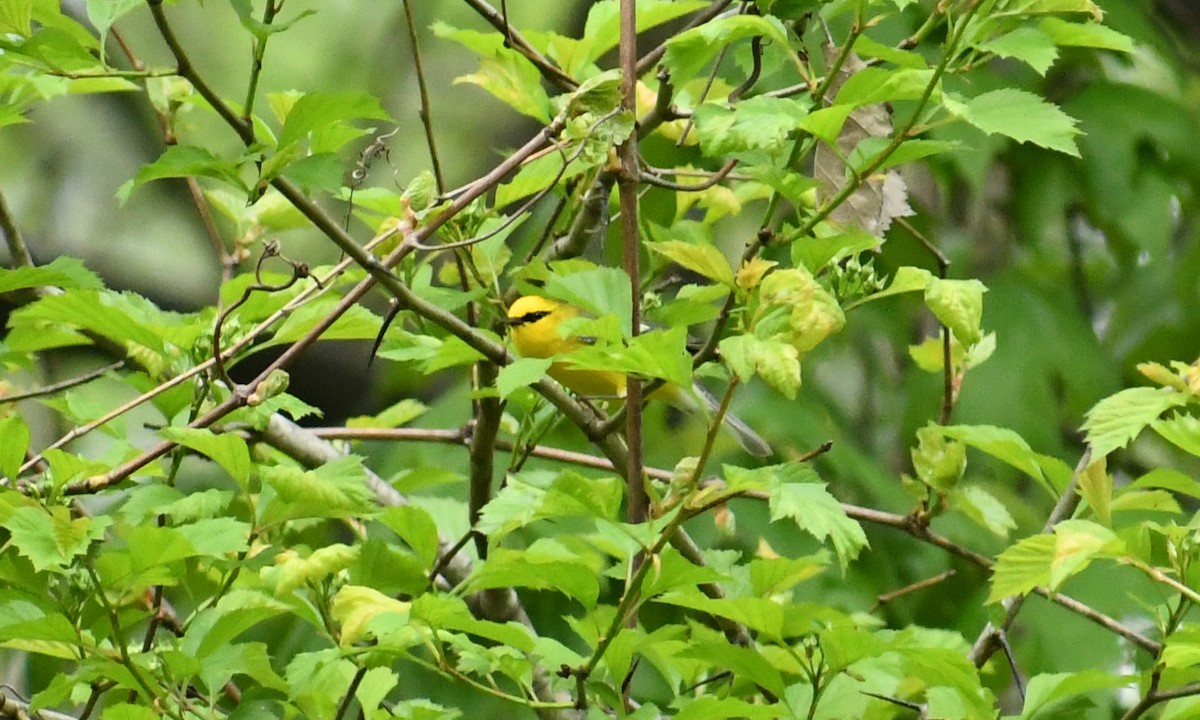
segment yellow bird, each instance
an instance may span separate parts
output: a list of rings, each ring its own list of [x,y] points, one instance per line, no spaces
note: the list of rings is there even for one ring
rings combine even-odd
[[[524,357],[537,358],[550,358],[579,349],[589,344],[585,337],[564,337],[561,326],[564,322],[581,315],[580,308],[540,296],[528,295],[513,302],[506,313],[509,333],[517,353]],[[549,367],[548,374],[563,385],[582,396],[618,398],[626,395],[626,374],[614,371],[571,368],[568,363],[556,362]],[[724,426],[747,452],[758,457],[767,457],[773,452],[765,440],[736,416],[726,413],[723,417]],[[667,384],[653,393],[652,399],[665,401],[681,410],[696,410],[695,399],[676,385]],[[695,395],[704,400],[710,411],[718,409],[718,402],[702,387],[697,384],[694,388]]]

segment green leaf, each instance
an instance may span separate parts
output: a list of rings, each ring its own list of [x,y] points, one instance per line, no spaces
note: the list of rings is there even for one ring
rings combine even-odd
[[[1030,678],[1020,720],[1049,720],[1063,718],[1089,716],[1093,713],[1070,713],[1071,701],[1083,700],[1079,696],[1099,690],[1110,691],[1128,685],[1136,680],[1136,676],[1124,675],[1097,669],[1091,669],[1073,673],[1041,674]]]
[[[709,598],[695,588],[684,591],[666,593],[655,598],[653,602],[688,608],[743,624],[752,630],[763,634],[768,639],[779,639],[783,636],[784,624],[784,608],[780,603],[765,597]]]
[[[1137,387],[1123,390],[1098,402],[1087,414],[1083,427],[1094,458],[1103,457],[1127,444],[1168,409],[1182,405],[1187,401],[1186,395],[1164,388]]]
[[[6,478],[5,485],[11,486],[13,480],[17,477],[19,469],[24,462],[31,438],[29,429],[22,417],[16,414],[12,414],[0,419],[0,477]]]
[[[1047,584],[1050,579],[1056,541],[1054,536],[1049,534],[1039,534],[1021,540],[1008,548],[999,555],[993,569],[991,590],[986,602],[993,603],[1008,597],[1026,594],[1038,586]]]
[[[429,408],[421,402],[411,398],[403,398],[374,416],[361,416],[350,418],[346,421],[346,426],[352,428],[395,428],[408,424],[425,413]]]
[[[531,385],[545,376],[547,371],[553,362],[553,359],[531,358],[519,358],[512,363],[501,368],[496,379],[496,387],[502,400],[507,398],[518,389]]]
[[[1195,456],[1200,456],[1200,419],[1190,415],[1177,414],[1167,419],[1157,419],[1150,423],[1150,427],[1162,437],[1186,452]]]
[[[952,507],[965,515],[973,521],[1001,538],[1007,538],[1012,530],[1017,528],[1016,522],[1006,507],[993,495],[977,485],[960,485],[952,495]]]
[[[1165,638],[1164,648],[1160,660],[1167,668],[1177,670],[1193,667],[1200,664],[1200,628],[1185,625],[1169,635]]]
[[[1079,493],[1097,517],[1100,523],[1107,527],[1111,527],[1112,517],[1112,505],[1113,483],[1112,477],[1106,472],[1107,464],[1105,456],[1100,456],[1086,467],[1082,472],[1078,473]]]
[[[1013,88],[1001,88],[964,101],[946,94],[942,103],[950,113],[959,117],[986,133],[1003,135],[1023,144],[1027,142],[1079,158],[1074,138],[1079,133],[1074,120],[1057,107],[1033,93]]]
[[[548,296],[568,303],[584,310],[593,317],[615,316],[622,333],[628,333],[631,326],[632,308],[632,293],[628,275],[618,268],[608,267],[594,267],[569,274],[552,273],[546,280],[545,291]]]
[[[752,559],[749,564],[750,576],[753,588],[753,594],[759,596],[767,596],[788,591],[797,584],[821,575],[829,564],[829,556],[828,551],[822,550],[815,554],[799,558],[777,557]]]
[[[1109,546],[1116,541],[1116,536],[1107,528],[1092,522],[1081,520],[1066,520],[1056,526],[1053,534],[1038,534],[1020,541],[1000,554],[993,569],[992,589],[986,602],[995,602],[1006,597],[1024,594],[1041,585],[1047,585],[1054,591],[1068,578],[1083,571],[1095,557],[1108,551]]]
[[[239,485],[246,486],[252,466],[247,443],[242,437],[229,433],[217,434],[207,429],[175,427],[167,427],[161,431],[162,436],[210,458],[224,469]]]
[[[771,484],[768,504],[772,522],[785,518],[791,519],[799,528],[808,532],[821,541],[831,540],[843,570],[869,544],[860,524],[848,517],[836,499],[828,492],[824,483],[814,482],[787,482],[777,475]]]
[[[358,558],[359,548],[336,543],[315,549],[308,557],[302,557],[294,551],[286,551],[277,556],[274,564],[263,569],[260,573],[265,584],[272,589],[276,597],[283,597],[291,593],[296,589],[310,583],[315,583],[333,575],[351,566]]]
[[[374,495],[366,485],[360,457],[344,456],[312,470],[304,470],[291,466],[264,467],[261,471],[264,486],[259,509],[260,524],[265,526],[303,518],[357,518],[370,515],[375,511]]]
[[[102,538],[111,518],[107,516],[73,518],[68,508],[61,506],[47,508],[26,506],[13,509],[4,522],[5,529],[9,532],[11,541],[20,553],[29,559],[37,572],[65,570],[75,558],[86,553],[93,542]]]
[[[1134,41],[1129,37],[1111,28],[1096,22],[1082,23],[1071,22],[1057,17],[1048,17],[1041,20],[1040,29],[1051,38],[1056,45],[1093,48],[1130,54],[1134,52]]]
[[[769,385],[789,399],[794,399],[801,385],[801,368],[798,351],[793,345],[775,340],[765,340],[751,334],[729,336],[719,342],[722,356],[733,372],[744,382],[757,375],[761,376]]]
[[[1193,498],[1200,499],[1200,482],[1191,476],[1176,469],[1163,467],[1152,470],[1139,478],[1128,486],[1129,489],[1162,488],[1174,493],[1185,495]]]
[[[788,137],[801,126],[801,120],[807,112],[807,104],[796,100],[770,97],[763,95],[738,102],[731,107],[711,102],[702,104],[695,109],[694,118],[697,136],[705,156],[717,158],[740,152],[764,150],[777,154],[786,152]]]
[[[544,123],[549,122],[552,112],[551,103],[541,83],[541,75],[537,68],[518,52],[508,47],[506,38],[499,34],[456,29],[441,22],[435,22],[432,26],[434,34],[439,37],[460,43],[482,56],[478,72],[456,78],[454,84],[471,83],[479,86],[517,111],[530,116]]]
[[[682,85],[697,75],[704,66],[726,46],[739,39],[760,36],[781,48],[789,47],[787,31],[777,17],[753,15],[732,15],[718,18],[676,35],[667,42],[664,63],[670,70],[673,82],[677,85]]]
[[[834,104],[857,108],[867,105],[903,100],[917,100],[924,96],[929,83],[933,77],[933,71],[929,69],[888,69],[877,67],[864,67],[850,75],[837,93]]]
[[[614,344],[583,347],[563,356],[562,361],[573,369],[586,369],[637,375],[643,378],[662,379],[681,387],[690,387],[692,378],[691,359],[687,352],[687,327],[679,326],[664,330],[653,330],[630,339],[623,346]]]
[[[32,267],[23,266],[12,269],[0,268],[0,293],[6,293],[25,288],[56,287],[64,289],[75,288],[99,290],[104,287],[103,282],[96,274],[86,268],[80,259],[65,256],[58,256],[48,264]]]
[[[773,718],[784,717],[788,711],[780,704],[764,705],[750,702],[734,697],[720,698],[714,695],[703,695],[689,701],[683,699],[680,711],[673,716],[674,720],[725,720],[729,718],[745,718],[749,720],[762,720]]]
[[[301,339],[327,318],[337,304],[336,298],[330,297],[318,301],[307,303],[290,313],[269,341],[268,345],[289,344]],[[332,325],[324,330],[319,337],[323,340],[365,340],[374,339],[379,331],[381,322],[379,317],[366,308],[356,304],[342,313]]]
[[[983,425],[961,426],[940,427],[941,433],[947,437],[955,439],[981,451],[1019,470],[1035,480],[1053,496],[1057,496],[1057,490],[1050,483],[1043,472],[1038,456],[1023,438],[1015,432],[1009,429]]]
[[[606,52],[617,46],[620,35],[620,13],[618,0],[597,0],[589,8],[582,41],[586,51],[575,65],[581,65],[588,62],[593,62]],[[695,11],[706,6],[705,0],[642,0],[637,3],[636,22],[636,29],[639,34],[673,19]]]
[[[245,551],[248,547],[252,528],[248,523],[229,517],[219,517],[199,520],[195,522],[178,526],[174,529],[190,542],[196,554],[208,557],[220,558]]]
[[[215,156],[206,148],[188,145],[173,145],[168,147],[160,157],[152,163],[142,166],[132,180],[122,185],[117,194],[119,200],[123,205],[135,190],[148,182],[169,178],[198,177],[207,177],[232,185],[248,195],[250,191],[249,186],[242,180],[240,168],[242,160],[230,160]]]
[[[647,245],[649,249],[684,267],[708,279],[732,288],[734,284],[734,275],[733,270],[727,258],[716,246],[708,244],[694,244],[678,240],[651,243]]]
[[[966,468],[965,446],[961,443],[952,440],[948,441],[937,425],[927,425],[917,431],[917,447],[909,451],[918,480],[938,492],[944,493],[953,489],[961,478]]]
[[[368,626],[371,621],[383,614],[396,614],[407,617],[410,609],[410,603],[400,601],[389,597],[371,588],[352,585],[346,585],[341,587],[334,596],[330,605],[330,614],[341,626],[340,642],[343,647],[350,647],[359,641],[368,637]]]
[[[891,45],[884,44],[876,41],[864,34],[859,34],[856,39],[853,50],[859,57],[876,58],[906,68],[922,69],[928,67],[925,59],[917,52],[909,50],[900,50]],[[908,0],[914,2],[917,0]]]
[[[767,690],[779,697],[784,695],[786,688],[782,675],[757,650],[737,646],[727,642],[703,642],[690,644],[679,656],[707,662],[713,667],[732,672],[736,676]]]
[[[827,265],[875,248],[881,244],[877,236],[859,227],[852,227],[832,234],[799,238],[791,243],[791,256],[794,263],[802,265],[815,275],[821,272]]]
[[[416,555],[427,567],[431,567],[437,557],[439,542],[437,525],[427,511],[413,506],[387,507],[378,519],[387,527],[397,534],[413,551]]]
[[[946,280],[932,277],[925,293],[925,300],[927,305],[940,322],[948,327],[961,344],[969,348],[981,339],[982,333],[983,294],[988,290],[980,281],[974,279],[964,280]]]
[[[110,291],[73,289],[60,294],[43,297],[34,303],[18,310],[14,315],[22,320],[44,320],[80,328],[108,338],[131,349],[129,345],[136,345],[156,353],[163,352],[164,338],[155,331],[163,329],[154,325],[166,319],[163,314],[143,299]],[[148,358],[138,357],[139,361],[146,362]]]
[[[1095,557],[1105,552],[1108,545],[1116,540],[1116,535],[1110,530],[1098,524],[1084,520],[1064,520],[1054,527],[1055,547],[1055,555],[1051,565],[1048,583],[1052,590],[1058,590],[1068,578],[1083,571]]]
[[[1055,42],[1046,32],[1029,26],[1021,26],[1010,32],[980,45],[981,50],[990,51],[1000,57],[1011,58],[1024,62],[1040,74],[1044,76],[1059,55]]]
[[[477,565],[475,571],[465,583],[463,591],[468,593],[497,588],[529,588],[543,590],[554,590],[579,601],[587,608],[594,607],[599,594],[599,578],[595,570],[574,554],[564,549],[560,551],[548,551],[545,543],[526,550],[499,548],[492,551],[487,559]]]
[[[287,112],[277,145],[281,149],[299,141],[312,132],[339,122],[358,119],[366,119],[390,121],[390,116],[383,110],[377,97],[367,93],[346,93],[314,92],[303,95],[293,103]]]
[[[385,667],[372,667],[363,674],[355,691],[355,697],[365,717],[375,717],[377,711],[391,692],[399,683],[399,677],[397,673]]]

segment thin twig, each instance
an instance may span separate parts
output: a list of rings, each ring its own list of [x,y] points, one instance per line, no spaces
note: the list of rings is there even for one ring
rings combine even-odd
[[[957,572],[953,569],[949,569],[931,577],[923,579],[896,590],[881,594],[877,596],[876,604],[872,607],[871,612],[875,612],[890,602],[913,592],[931,587],[953,577]]]
[[[431,442],[467,446],[469,435],[460,430],[405,428],[367,428],[321,427],[312,429],[313,433],[319,437],[330,440]],[[619,472],[608,459],[593,455],[539,445],[528,446],[529,454],[538,458],[595,469]],[[669,482],[673,477],[673,472],[666,469],[646,467],[643,472],[652,479]],[[498,437],[495,442],[495,450],[502,452],[511,452],[517,449],[516,443]],[[522,444],[522,450],[527,448]]]
[[[5,243],[13,260],[14,267],[34,267],[33,261],[23,237],[18,228],[3,193],[0,191],[0,231],[4,236]]]
[[[431,105],[412,5],[413,0],[401,0],[404,8],[420,101],[419,117],[422,123],[437,189],[439,194],[445,191],[445,183],[431,117]]]
[[[483,0],[466,0],[466,2],[490,24],[505,36],[508,46],[522,55],[534,65],[546,80],[563,91],[571,91],[578,87],[578,83],[561,69],[534,48],[522,34],[508,24],[505,16]]]
[[[0,396],[0,405],[7,403],[13,403],[54,394],[70,388],[85,384],[110,372],[124,367],[126,361],[120,360],[105,366],[65,380],[30,391]]]

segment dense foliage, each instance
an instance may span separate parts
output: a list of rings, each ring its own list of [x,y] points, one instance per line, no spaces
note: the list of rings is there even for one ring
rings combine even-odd
[[[1196,237],[1200,102],[1184,9],[1173,28],[1138,0],[602,0],[591,3],[212,1],[2,0],[0,21],[0,223],[10,260],[0,279],[6,317],[0,386],[0,716],[408,718],[501,717],[768,718],[1186,718],[1200,712],[1197,540],[1200,256]],[[507,305],[533,293],[584,309],[563,331],[590,339],[557,358],[516,357],[505,342]],[[578,398],[547,377],[552,363],[628,374],[628,398]],[[717,397],[712,411],[681,414],[644,396],[699,381]],[[771,444],[773,456],[754,459],[718,430],[733,410]]]

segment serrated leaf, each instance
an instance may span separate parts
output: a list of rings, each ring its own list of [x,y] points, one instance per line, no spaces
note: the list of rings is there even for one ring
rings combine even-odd
[[[731,107],[722,104],[709,102],[697,107],[694,114],[697,137],[705,156],[717,158],[740,152],[756,150],[780,153],[786,150],[788,137],[800,127],[800,123],[807,111],[807,104],[796,100],[770,97],[763,95],[738,102]]]
[[[12,414],[0,419],[0,477],[7,478],[5,485],[11,486],[12,482],[17,476],[19,469],[24,462],[31,438],[30,430],[20,415]]]
[[[672,80],[677,84],[685,83],[698,74],[700,70],[726,46],[739,39],[762,36],[781,48],[789,46],[787,31],[775,16],[739,15],[721,17],[677,34],[667,42],[664,63],[671,71]]]
[[[1193,498],[1200,499],[1200,482],[1191,476],[1178,470],[1171,468],[1162,467],[1152,470],[1139,478],[1128,486],[1129,489],[1160,488]]]
[[[302,586],[319,581],[347,568],[358,558],[359,548],[336,543],[315,549],[308,557],[302,557],[293,551],[286,551],[277,556],[274,565],[264,568],[261,572],[262,579],[278,598],[287,595]]]
[[[1006,507],[993,495],[977,485],[960,485],[953,494],[952,507],[961,512],[973,521],[1001,538],[1007,538],[1010,532],[1017,527],[1016,522]]]
[[[75,558],[87,552],[92,542],[101,539],[111,520],[109,516],[83,517],[73,518],[68,508],[61,506],[46,508],[26,506],[14,509],[3,523],[10,536],[10,541],[22,555],[28,558],[38,572],[49,571],[61,571],[67,568]]]
[[[727,642],[702,642],[691,644],[680,653],[680,657],[704,661],[713,667],[728,671],[741,678],[769,691],[778,697],[783,697],[786,688],[782,675],[755,649],[740,647]]]
[[[801,385],[801,368],[798,350],[792,345],[779,341],[762,339],[750,334],[727,337],[720,342],[721,356],[743,383],[759,374],[769,385],[789,399],[794,399]]]
[[[999,555],[993,568],[992,575],[991,590],[986,602],[993,603],[1008,597],[1026,594],[1035,588],[1049,583],[1055,547],[1055,536],[1048,534],[1038,534],[1021,540],[1008,548]]]
[[[208,557],[220,558],[247,550],[252,527],[247,523],[234,518],[225,517],[201,519],[195,522],[179,525],[174,529],[189,541],[196,554]]]
[[[486,560],[477,565],[475,571],[465,583],[464,592],[477,592],[481,590],[499,588],[527,588],[556,591],[579,601],[587,608],[594,607],[599,594],[599,579],[595,571],[580,558],[563,555],[549,555],[531,550],[514,550],[506,548],[497,548],[491,552]]]
[[[345,456],[310,471],[290,466],[265,467],[260,470],[264,488],[259,508],[260,524],[264,526],[302,518],[343,518],[368,516],[375,511],[374,494],[366,485],[360,458],[355,456]]]
[[[296,99],[287,112],[278,141],[278,147],[282,149],[299,141],[312,132],[338,122],[358,119],[391,120],[390,116],[383,109],[378,98],[368,93],[352,93],[315,92],[307,93]]]
[[[1130,54],[1134,53],[1134,42],[1129,36],[1097,22],[1080,23],[1072,22],[1056,17],[1048,17],[1041,20],[1040,27],[1058,46],[1071,46],[1093,48]]]
[[[1098,402],[1087,414],[1083,427],[1094,458],[1099,458],[1125,446],[1168,409],[1182,405],[1187,401],[1187,397],[1169,389],[1138,387],[1123,390]]]
[[[1127,686],[1135,677],[1097,669],[1090,669],[1074,673],[1040,674],[1030,678],[1020,720],[1049,720],[1053,718],[1083,717],[1092,715],[1082,707],[1077,715],[1071,713],[1064,704],[1076,700],[1086,700],[1080,696],[1099,690],[1111,690]],[[1086,705],[1092,704],[1089,700]]]
[[[346,421],[346,426],[352,428],[395,428],[408,424],[425,413],[429,408],[421,402],[411,398],[404,398],[373,416],[362,416],[350,418]]]
[[[413,506],[387,507],[380,517],[380,521],[400,537],[426,566],[431,567],[437,556],[439,545],[439,539],[437,525],[427,511]]]
[[[726,618],[742,624],[755,631],[762,633],[769,639],[781,639],[784,628],[784,607],[779,603],[764,597],[708,598],[695,588],[684,591],[668,592],[655,598],[655,602],[693,609],[718,617]]]
[[[496,387],[502,400],[507,398],[518,389],[531,385],[544,377],[554,360],[547,358],[519,358],[513,362],[501,368],[497,374]]]
[[[249,186],[242,180],[240,171],[241,159],[233,160],[217,157],[204,147],[185,145],[170,145],[157,160],[141,167],[133,179],[122,185],[117,194],[119,200],[123,205],[136,189],[148,182],[169,178],[192,177],[206,177],[218,180],[238,188],[245,193],[249,193]]]
[[[1110,530],[1096,523],[1084,520],[1064,520],[1054,527],[1055,549],[1048,582],[1052,590],[1058,590],[1066,579],[1083,571],[1096,556],[1104,552],[1108,544],[1116,540],[1116,535]]]
[[[1112,478],[1107,472],[1106,456],[1101,456],[1092,462],[1077,475],[1078,479],[1079,494],[1084,499],[1095,514],[1101,524],[1111,527],[1112,515],[1112,501],[1113,483]]]
[[[1162,437],[1186,452],[1196,456],[1200,456],[1200,419],[1190,415],[1177,414],[1167,419],[1156,419],[1149,426]]]
[[[368,624],[380,615],[392,613],[407,617],[411,603],[399,601],[371,588],[352,585],[345,585],[339,589],[333,598],[330,607],[330,616],[341,625],[340,642],[343,647],[349,647],[368,636]]]
[[[708,244],[694,244],[678,240],[651,243],[647,245],[650,250],[710,280],[732,288],[734,283],[734,273],[729,261],[716,246]]]
[[[952,331],[956,339],[964,346],[969,347],[981,340],[982,332],[983,295],[988,289],[979,281],[974,279],[962,280],[948,280],[932,277],[925,293],[926,304],[937,318]]]
[[[1000,57],[1011,58],[1025,62],[1043,77],[1059,55],[1056,44],[1048,34],[1034,27],[1021,26],[1012,31],[985,43],[979,48],[994,53]]]
[[[943,104],[950,113],[962,118],[985,133],[1002,135],[1022,143],[1030,143],[1076,157],[1080,155],[1073,139],[1081,132],[1075,127],[1076,121],[1056,106],[1030,92],[1013,88],[1001,88],[963,101],[948,95],[943,98]]]
[[[592,316],[598,318],[615,316],[622,333],[628,333],[631,326],[632,308],[632,293],[628,275],[618,268],[606,267],[595,267],[568,274],[552,274],[546,279],[545,290],[547,295],[582,309]]]
[[[869,545],[866,536],[859,523],[848,517],[836,499],[827,491],[824,483],[803,482],[797,483],[776,481],[771,484],[768,504],[772,522],[788,517],[800,528],[822,541],[831,540],[843,570],[857,557],[861,550]]]
[[[218,464],[240,485],[246,485],[252,466],[247,443],[242,437],[229,433],[217,434],[207,429],[175,427],[168,427],[161,430],[161,435],[166,439],[176,442],[209,458]]]
[[[65,289],[75,288],[99,290],[104,287],[102,280],[78,259],[60,255],[47,264],[33,267],[22,266],[12,269],[0,268],[0,293],[6,293],[25,288],[54,287]]]
[[[397,673],[385,667],[373,667],[364,673],[355,691],[355,697],[365,717],[376,717],[376,712],[387,697],[399,683],[399,678]],[[407,716],[415,718],[415,714],[401,713],[400,717]]]
[[[940,432],[947,437],[955,439],[990,455],[1021,471],[1035,480],[1051,494],[1056,496],[1057,492],[1045,476],[1038,455],[1019,434],[1009,429],[983,425],[961,426],[940,427]]]

